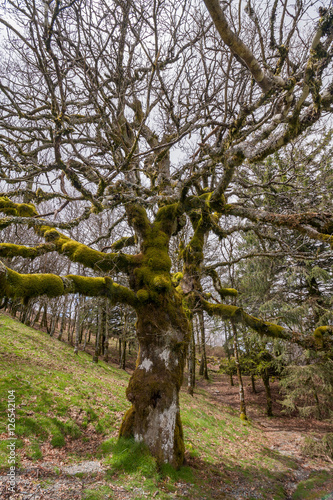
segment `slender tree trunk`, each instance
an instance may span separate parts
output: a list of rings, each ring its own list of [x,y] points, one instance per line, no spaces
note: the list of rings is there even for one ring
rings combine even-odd
[[[198,316],[200,328],[201,340],[201,356],[200,369],[199,374],[205,377],[204,378],[204,379],[209,380],[207,363],[206,350],[205,328],[204,321],[204,316],[203,311],[199,311]]]
[[[151,303],[146,306],[142,305],[138,311],[137,330],[139,345],[139,350],[137,366],[130,380],[127,392],[127,398],[131,401],[132,406],[125,416],[120,431],[120,435],[126,437],[134,436],[135,440],[145,442],[159,463],[171,463],[175,468],[183,464],[184,454],[184,448],[183,435],[179,409],[179,391],[182,384],[184,366],[190,332],[187,318],[179,303],[177,310],[174,304],[165,296],[165,304],[158,305]]]
[[[120,336],[118,339],[118,352],[119,362],[119,366],[121,365],[122,349],[122,341]]]
[[[89,322],[88,329],[88,338],[87,343],[90,343],[91,342],[92,326],[92,322]]]
[[[194,326],[192,321],[191,336],[190,341],[188,349],[188,393],[193,396],[194,392],[195,382],[195,378],[196,358],[195,345]]]
[[[255,377],[252,373],[251,375],[252,393],[253,391],[253,393],[257,393],[255,385]]]
[[[40,324],[40,327],[43,328],[43,327],[47,329],[47,304],[44,303],[43,308],[43,312]]]
[[[237,329],[234,323],[232,321],[231,324],[233,332],[233,336],[234,354],[237,373],[238,382],[239,386],[240,408],[240,418],[247,421],[245,400],[243,383],[242,378],[241,369],[239,361],[238,346],[237,333]]]
[[[122,345],[122,349],[120,363],[120,368],[124,370],[126,369],[126,353],[127,341],[125,340],[123,340]]]
[[[67,300],[65,297],[62,313],[59,332],[58,339],[59,340],[61,340],[65,327],[66,318],[67,304]]]
[[[121,336],[119,339],[120,340],[119,347],[119,367],[124,370],[126,369],[126,349],[127,343],[126,339],[127,335],[127,314],[125,310],[123,317],[124,318],[124,322],[122,331]]]
[[[85,330],[84,340],[83,347],[83,351],[85,351],[87,343],[88,333],[89,332],[87,328]]]
[[[105,333],[104,352],[104,361],[108,363],[109,355],[109,338],[110,334],[109,321],[109,302],[107,298],[105,300]]]
[[[78,355],[80,339],[81,324],[82,318],[82,312],[83,300],[84,302],[83,296],[80,295],[79,298],[77,306],[77,313],[76,330],[75,341],[74,350],[74,354]]]
[[[40,315],[42,307],[41,303],[40,305],[39,303],[37,311],[31,320],[31,326],[34,327],[34,326],[39,320]]]
[[[50,331],[50,334],[51,338],[54,334],[56,329],[56,327],[58,324],[59,314],[58,309],[57,307],[56,312],[54,309],[54,312],[52,316]]]
[[[102,308],[100,302],[98,305],[98,313],[97,324],[98,324],[96,337],[95,342],[95,352],[93,358],[93,362],[98,363],[99,351],[100,347],[99,343],[100,343],[101,330],[102,326]]]
[[[268,370],[265,370],[263,374],[262,375],[262,379],[264,384],[266,396],[266,412],[269,417],[273,416],[272,407],[272,399],[270,387],[269,376]]]
[[[29,303],[22,305],[22,312],[21,310],[20,320],[23,324],[27,324],[28,325],[29,306]]]
[[[225,324],[226,339],[225,340],[225,351],[227,356],[228,362],[228,368],[230,380],[230,384],[233,388],[234,385],[232,369],[231,364],[231,360],[229,344],[228,343],[230,339],[230,329],[228,324]]]

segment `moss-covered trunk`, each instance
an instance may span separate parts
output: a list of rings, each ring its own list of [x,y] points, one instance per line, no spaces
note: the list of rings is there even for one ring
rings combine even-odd
[[[132,405],[131,409],[125,415],[120,431],[120,436],[128,437],[133,436],[138,441],[143,441],[160,463],[169,463],[176,467],[182,466],[184,458],[184,445],[179,406],[179,392],[182,384],[184,364],[189,337],[189,329],[187,319],[180,305],[177,306],[171,297],[158,306],[151,304],[143,307],[138,311],[137,332],[140,347],[136,369],[131,377],[127,392],[127,396]]]

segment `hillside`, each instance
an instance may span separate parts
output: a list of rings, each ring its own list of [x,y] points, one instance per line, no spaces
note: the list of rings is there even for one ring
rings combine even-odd
[[[284,433],[278,418],[272,421],[250,412],[253,420],[244,424],[238,417],[236,406],[227,404],[228,396],[227,384],[221,375],[215,374],[211,383],[200,382],[194,398],[190,397],[184,388],[181,395],[182,417],[186,442],[186,465],[178,472],[166,466],[158,470],[154,461],[143,447],[130,441],[117,442],[117,433],[123,415],[129,405],[125,397],[129,374],[103,362],[93,365],[91,355],[81,352],[76,357],[71,347],[43,333],[27,327],[5,315],[0,315],[0,382],[1,386],[0,457],[0,497],[5,499],[81,500],[167,498],[207,499],[333,499],[332,463],[302,457],[296,450],[276,446],[278,436]],[[16,391],[16,454],[19,470],[15,495],[8,493],[8,391]],[[294,431],[301,439],[302,431],[294,425]],[[233,398],[236,390],[229,391]]]

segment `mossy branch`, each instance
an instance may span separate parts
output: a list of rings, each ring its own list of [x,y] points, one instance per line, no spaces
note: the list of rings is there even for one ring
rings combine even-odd
[[[7,258],[12,258],[18,256],[20,256],[24,258],[28,258],[33,259],[40,256],[50,252],[55,251],[55,245],[52,243],[41,244],[34,247],[29,247],[22,245],[13,244],[7,243],[0,243],[0,257]]]
[[[237,297],[238,296],[238,292],[236,289],[232,288],[226,288],[222,287],[220,279],[215,269],[210,268],[206,268],[206,274],[212,278],[213,284],[215,289],[219,294],[222,299],[229,296]]]
[[[49,226],[43,221],[39,219],[34,219],[38,214],[36,208],[31,204],[25,204],[15,203],[5,197],[0,197],[0,211],[18,218],[21,218],[34,227],[35,233],[44,238],[49,245],[53,245],[53,249],[60,254],[66,255],[71,261],[79,263],[86,267],[96,270],[106,272],[112,269],[127,272],[136,259],[131,255],[120,253],[104,253],[89,247],[74,240],[63,234],[56,229]],[[29,252],[22,246],[20,250],[16,245],[16,251],[20,251],[22,256],[30,257]],[[12,250],[13,254],[15,250],[12,245]],[[7,247],[7,252],[11,251]]]
[[[201,304],[204,310],[211,316],[219,316],[225,320],[229,320],[235,323],[242,323],[256,331],[261,336],[266,336],[272,338],[281,339],[295,343],[306,349],[333,351],[333,327],[330,326],[320,327],[316,329],[313,335],[302,335],[298,333],[290,331],[283,327],[263,320],[255,317],[247,313],[240,307],[231,305],[219,304],[212,304],[201,297]]]
[[[112,244],[110,248],[111,248],[116,251],[118,251],[128,247],[133,246],[137,243],[137,238],[134,236],[130,236],[128,237],[123,237],[118,240]]]
[[[255,222],[262,222],[270,224],[277,227],[285,227],[299,232],[313,239],[328,243],[333,247],[333,218],[332,214],[326,213],[314,213],[310,212],[306,213],[286,214],[280,214],[242,207],[236,204],[229,206],[229,214],[249,219]]]
[[[70,293],[78,293],[87,296],[105,296],[115,303],[122,303],[127,304],[133,307],[137,307],[137,299],[135,293],[126,287],[117,284],[109,277],[88,277],[72,275],[62,276],[58,276],[54,274],[21,274],[8,268],[0,261],[0,297],[19,298],[27,300],[33,297],[37,297],[45,295],[51,298],[61,296]]]
[[[0,211],[5,214],[10,216],[25,217],[34,217],[38,215],[37,211],[33,204],[21,203],[15,203],[8,198],[3,196],[0,199]]]
[[[141,238],[145,238],[149,232],[151,225],[146,212],[145,208],[135,203],[131,203],[126,206],[126,213],[130,226],[132,226],[137,234],[139,234]]]

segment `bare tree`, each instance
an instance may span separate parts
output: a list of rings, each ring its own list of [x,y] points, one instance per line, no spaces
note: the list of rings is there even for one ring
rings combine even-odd
[[[251,226],[276,226],[325,244],[332,243],[332,214],[324,204],[320,211],[291,212],[267,211],[240,197],[237,181],[247,176],[247,168],[264,160],[325,120],[331,114],[333,97],[332,68],[333,12],[312,1],[248,2],[243,13],[241,3],[225,2],[223,9],[218,0],[108,0],[8,0],[0,21],[4,36],[0,75],[0,135],[1,229],[23,225],[32,228],[42,240],[35,248],[8,242],[0,244],[0,255],[6,258],[21,257],[37,258],[42,253],[56,252],[90,270],[91,275],[19,274],[1,263],[0,272],[0,296],[30,298],[45,295],[52,297],[71,293],[108,297],[112,302],[130,305],[137,313],[137,334],[140,347],[138,363],[126,393],[133,406],[125,416],[119,433],[145,442],[159,461],[179,466],[184,460],[184,447],[178,397],[189,340],[191,315],[201,310],[234,322],[243,322],[261,334],[291,340],[307,347],[326,348],[332,345],[330,325],[303,336],[284,327],[251,316],[240,307],[225,304],[225,297],[238,294],[223,284],[211,265],[208,270],[203,255],[211,233],[221,239]],[[106,231],[87,245],[77,241],[71,231],[93,217],[114,212],[118,214]],[[192,231],[179,250],[184,270],[173,282],[169,245],[188,222]],[[202,277],[215,285],[219,300],[215,303],[203,292]],[[54,201],[52,213],[43,211],[44,200]],[[122,227],[121,239],[112,244],[107,241]],[[72,217],[65,216],[75,204]]]

